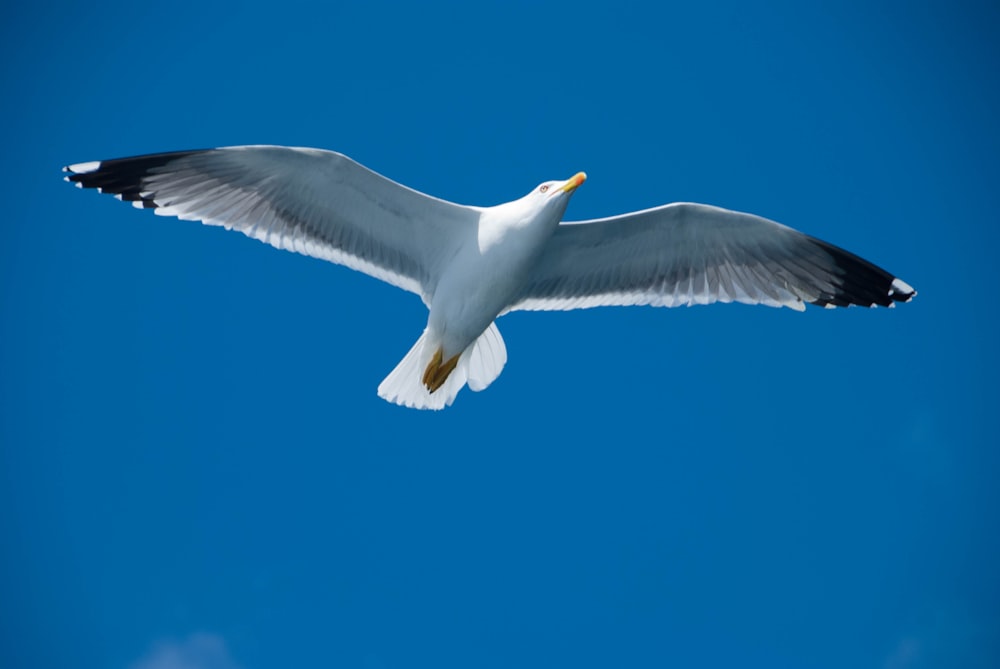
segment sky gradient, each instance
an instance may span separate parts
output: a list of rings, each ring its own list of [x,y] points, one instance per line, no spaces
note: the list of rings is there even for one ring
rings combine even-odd
[[[307,4],[111,3],[9,4],[0,10],[6,221],[0,259],[0,666],[116,669],[714,667],[921,669],[1000,666],[1000,528],[997,319],[992,303],[1000,205],[1000,98],[996,8],[990,3],[648,3]],[[853,251],[897,274],[920,292],[913,302],[891,310],[782,310],[734,305],[511,314],[498,321],[510,358],[501,377],[483,393],[464,391],[444,413],[423,413],[385,404],[374,390],[421,333],[427,314],[417,298],[353,271],[274,249],[235,233],[155,216],[61,182],[62,165],[146,153],[254,142],[332,148],[401,183],[456,202],[489,206],[519,197],[541,181],[589,173],[566,212],[575,221],[679,201],[703,202],[764,215]]]

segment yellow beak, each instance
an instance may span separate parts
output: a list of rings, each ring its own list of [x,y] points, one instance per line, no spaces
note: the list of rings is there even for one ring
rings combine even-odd
[[[560,190],[566,192],[572,192],[577,188],[588,178],[584,172],[578,172],[562,186]]]

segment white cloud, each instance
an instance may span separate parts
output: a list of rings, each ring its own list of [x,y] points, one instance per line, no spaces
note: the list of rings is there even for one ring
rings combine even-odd
[[[223,639],[215,634],[198,633],[181,640],[165,640],[156,643],[147,655],[131,665],[129,669],[241,669],[231,657]]]

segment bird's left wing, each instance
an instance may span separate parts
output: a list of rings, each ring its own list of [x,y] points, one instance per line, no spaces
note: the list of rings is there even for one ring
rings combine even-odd
[[[67,179],[80,187],[93,188],[133,203],[135,207],[155,209],[155,213],[231,228],[275,246],[341,264],[420,295],[427,303],[445,264],[466,235],[474,234],[478,210],[433,198],[389,180],[338,153],[316,149],[269,146],[240,146],[160,154],[69,165]]]
[[[896,301],[907,301],[916,293],[909,285],[884,270],[844,250],[764,218],[701,204],[677,203],[611,218],[561,224],[548,242],[519,295],[512,302],[508,310],[560,310],[618,305],[677,306],[731,301],[803,309],[806,302],[822,306],[875,305],[890,306]]]

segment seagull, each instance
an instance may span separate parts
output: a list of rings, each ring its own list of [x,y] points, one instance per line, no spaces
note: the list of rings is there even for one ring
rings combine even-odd
[[[66,180],[82,188],[93,188],[158,214],[233,229],[273,246],[343,265],[418,295],[429,310],[427,325],[413,347],[377,388],[380,398],[406,407],[439,410],[451,405],[463,386],[481,392],[500,375],[508,356],[495,322],[504,313],[521,310],[566,310],[604,306],[646,305],[668,307],[726,301],[805,310],[805,303],[826,307],[887,306],[910,301],[917,293],[904,281],[852,253],[765,218],[703,204],[675,203],[607,218],[572,222],[561,220],[573,193],[587,178],[581,171],[566,181],[544,181],[519,199],[492,207],[466,206],[432,197],[392,181],[337,152],[310,148],[256,145],[174,152],[81,163],[65,166]]]

